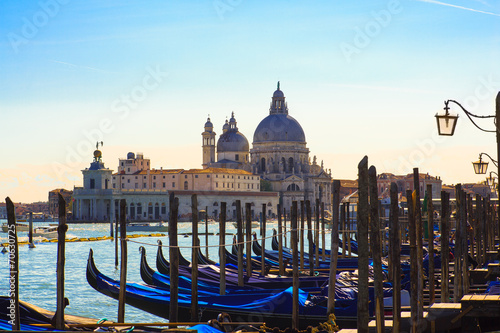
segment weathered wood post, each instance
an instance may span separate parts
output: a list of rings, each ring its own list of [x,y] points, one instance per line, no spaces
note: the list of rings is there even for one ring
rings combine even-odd
[[[352,257],[352,250],[351,239],[352,235],[351,230],[351,225],[350,208],[350,204],[348,201],[346,204],[346,216],[347,228],[348,232],[347,234],[348,236],[346,240],[348,249],[348,256],[351,257]]]
[[[236,200],[237,220],[237,236],[238,246],[237,244],[238,252],[238,285],[243,287],[244,283],[244,274],[243,270],[244,266],[243,261],[243,242],[244,244],[243,235],[243,225],[241,207],[241,202],[240,200]]]
[[[169,241],[169,250],[170,272],[170,300],[169,321],[174,323],[178,321],[178,292],[179,270],[179,255],[180,251],[178,247],[178,227],[177,223],[178,215],[178,208],[179,202],[174,192],[171,192],[169,199],[169,223],[168,227]]]
[[[121,248],[120,269],[120,280],[119,301],[117,321],[121,323],[125,322],[125,309],[126,287],[127,263],[127,253],[126,230],[126,200],[121,198],[120,203],[120,244]]]
[[[320,243],[319,239],[320,233],[320,216],[319,212],[320,208],[320,203],[319,199],[316,199],[315,204],[316,202],[315,209],[315,213],[314,234],[314,238],[315,252],[314,256],[315,266],[318,267],[319,265],[319,253]]]
[[[305,213],[304,209],[305,209],[304,201],[302,199],[300,202],[300,213],[301,217],[300,226],[300,270],[304,269],[304,231],[305,217]]]
[[[325,261],[326,259],[326,246],[325,248],[326,242],[325,226],[324,209],[324,202],[321,202],[321,226],[322,244],[322,260]]]
[[[293,278],[293,298],[292,321],[292,329],[297,330],[299,329],[299,281],[298,258],[298,252],[297,221],[297,201],[292,201],[291,218],[291,242],[293,257],[292,256]]]
[[[327,312],[327,316],[335,312],[335,291],[336,279],[337,263],[339,242],[339,209],[340,199],[339,195],[340,187],[340,180],[333,180],[332,195],[333,196],[332,203],[332,223],[331,244],[330,267],[329,274],[328,295]]]
[[[219,233],[219,252],[220,274],[220,295],[225,295],[226,291],[226,265],[225,242],[225,235],[226,213],[226,202],[221,202],[220,222]]]
[[[205,211],[205,237],[206,253],[206,257],[209,258],[209,252],[208,241],[209,237],[208,232],[208,206],[206,206]]]
[[[477,260],[477,258],[475,248],[475,234],[477,230],[476,224],[477,218],[478,217],[474,214],[478,211],[473,210],[473,199],[472,195],[467,195],[466,198],[467,199],[468,215],[470,224],[473,229],[472,232],[468,233],[469,245],[470,248],[469,251],[471,258]]]
[[[454,302],[459,302],[462,296],[462,275],[460,274],[462,270],[462,255],[463,257],[462,248],[462,230],[461,226],[463,218],[463,211],[462,207],[464,204],[462,200],[463,198],[462,192],[460,183],[455,186],[456,194],[456,213],[457,211],[455,234],[455,241],[454,254],[455,258],[454,273]]]
[[[19,262],[18,245],[16,221],[15,206],[9,197],[5,197],[8,222],[8,234],[7,234],[9,246],[9,265],[10,269],[9,288],[10,303],[8,308],[10,321],[13,331],[20,331],[20,320],[19,297]]]
[[[199,249],[198,226],[198,207],[197,194],[193,194],[191,197],[192,211],[192,242],[191,265],[192,269],[191,284],[191,322],[198,322],[198,259],[197,250]]]
[[[261,256],[261,274],[262,276],[266,276],[265,259],[265,251],[266,231],[266,204],[262,204],[262,228],[261,249],[262,249]]]
[[[427,199],[428,199],[427,203],[428,225],[428,241],[429,263],[429,290],[430,302],[431,306],[435,301],[435,278],[434,255],[434,215],[433,213],[434,211],[432,199],[433,199],[432,194],[432,185],[428,183],[427,188]]]
[[[115,269],[118,269],[119,262],[118,245],[119,242],[118,241],[119,238],[118,233],[118,229],[120,221],[119,220],[119,215],[120,211],[118,210],[121,208],[116,209],[115,203],[114,205],[113,203],[113,210],[114,208],[116,213],[115,216],[114,226],[115,228],[115,235],[114,239],[115,247]]]
[[[466,195],[465,191],[462,191],[462,218],[461,231],[462,237],[461,241],[462,255],[462,263],[461,267],[462,281],[462,296],[468,292],[469,288],[469,280],[468,259],[468,255],[467,232],[467,212]]]
[[[441,191],[441,222],[440,226],[441,234],[441,303],[449,303],[449,255],[450,254],[449,247],[449,193],[445,191]]]
[[[283,276],[285,272],[285,268],[283,262],[283,236],[282,232],[283,232],[281,216],[281,204],[278,204],[277,209],[278,207],[278,250],[279,256],[278,260],[279,266],[279,273],[282,277]]]
[[[346,257],[346,249],[347,245],[345,227],[346,229],[346,214],[345,209],[346,205],[344,202],[340,207],[340,227],[342,234],[342,242],[341,240],[342,246],[342,253],[341,257],[344,258]]]
[[[377,179],[377,174],[375,166],[371,166],[368,171],[370,200],[370,244],[373,262],[374,276],[375,306],[376,332],[380,333],[384,332],[384,323],[383,282],[381,244],[380,230],[379,207]]]
[[[312,276],[314,275],[314,270],[313,249],[313,240],[312,229],[311,212],[311,208],[310,201],[306,199],[306,214],[307,218],[308,234],[308,244],[309,264],[309,275]]]
[[[31,210],[29,213],[29,225],[28,238],[29,246],[30,248],[34,248],[35,246],[33,242],[33,213]]]
[[[414,213],[416,229],[417,262],[418,268],[418,329],[423,330],[422,324],[424,326],[423,313],[423,299],[424,285],[423,262],[423,226],[421,212],[421,205],[420,200],[421,196],[420,185],[420,177],[418,168],[414,168],[413,171],[414,189],[416,197],[415,198],[415,209]]]
[[[390,253],[392,265],[392,277],[391,277],[393,284],[393,332],[401,332],[401,275],[400,252],[401,237],[399,227],[399,216],[398,193],[398,188],[396,183],[392,182],[390,189],[391,206],[390,207],[390,226],[389,230],[390,236]]]
[[[287,247],[287,229],[286,224],[287,226],[286,208],[284,207],[282,207],[283,211],[283,227],[284,231],[283,235],[284,239],[284,246]]]
[[[246,223],[245,228],[246,226],[246,268],[247,276],[251,276],[252,274],[252,264],[251,260],[252,246],[251,224],[251,203],[246,203],[245,206]]]
[[[368,326],[369,320],[369,290],[368,286],[369,264],[368,228],[369,221],[368,184],[368,158],[366,155],[358,165],[358,190],[359,196],[357,220],[358,239],[358,281],[357,324],[358,332],[365,333],[369,332]]]
[[[408,205],[408,230],[410,246],[410,295],[414,295],[410,297],[411,317],[411,322],[412,332],[418,332],[418,271],[419,269],[417,261],[417,234],[415,216],[415,206],[411,190],[407,190],[406,194]]]

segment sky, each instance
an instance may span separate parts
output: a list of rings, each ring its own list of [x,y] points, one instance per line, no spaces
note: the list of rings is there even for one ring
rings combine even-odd
[[[97,140],[103,142],[101,149],[106,167],[116,171],[119,158],[125,158],[128,152],[142,152],[154,168],[201,168],[203,126],[209,115],[218,136],[226,119],[234,112],[240,130],[252,144],[255,127],[269,114],[269,104],[278,80],[288,103],[289,113],[302,125],[310,153],[331,170],[334,179],[357,179],[357,164],[366,154],[379,173],[409,174],[417,166],[420,172],[441,177],[444,184],[479,182],[485,179],[484,175],[475,175],[471,164],[483,152],[497,159],[495,134],[479,131],[456,105],[450,104],[451,112],[460,115],[456,133],[451,137],[438,136],[435,115],[443,112],[444,100],[454,99],[475,115],[495,114],[495,99],[500,88],[500,0],[446,0],[273,1],[245,0],[139,1],[49,0],[32,1],[3,0],[0,5],[0,115],[1,127],[0,202],[8,196],[15,202],[47,201],[49,190],[82,186],[82,170],[90,165]],[[495,128],[492,119],[482,119],[477,124],[486,129]]]

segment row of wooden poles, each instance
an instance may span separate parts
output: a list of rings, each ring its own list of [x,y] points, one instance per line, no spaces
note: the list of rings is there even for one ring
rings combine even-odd
[[[178,317],[179,249],[177,235],[178,198],[172,192],[170,196],[169,227],[168,233],[169,237],[170,287],[170,306],[169,321],[175,323]],[[252,255],[251,204],[245,203],[245,224],[246,242],[243,235],[243,223],[241,201],[236,199],[236,210],[238,261],[238,286],[244,286],[244,269],[243,258],[244,244],[246,244],[246,273],[249,277],[252,273],[252,263],[250,259]],[[291,221],[291,244],[293,256],[292,264],[293,270],[293,301],[292,328],[299,328],[299,273],[298,202],[294,200],[290,211]],[[192,194],[192,255],[191,262],[192,268],[191,319],[194,323],[198,321],[198,258],[195,250],[200,247],[198,236],[198,213],[197,194]],[[226,260],[225,256],[226,222],[226,202],[221,202],[219,241],[220,273],[220,294],[224,296],[226,288]],[[337,253],[338,249],[339,193],[340,181],[334,181],[333,192],[334,207],[333,212],[332,242],[331,247],[333,253]],[[118,321],[123,320],[124,310],[126,271],[126,242],[121,234],[122,240],[121,287],[120,289]],[[313,257],[312,213],[310,201],[301,202],[302,207],[301,212],[306,212],[308,228],[309,256]],[[265,262],[266,216],[266,204],[262,204],[261,243],[262,250],[261,259],[261,274],[266,275]],[[280,274],[284,275],[283,252],[282,225],[281,214],[278,214],[278,231]],[[319,265],[318,245],[319,241],[319,205],[316,204],[316,263],[310,262],[310,275],[314,275],[314,267]],[[328,299],[328,313],[334,313],[334,283],[328,288],[331,295]],[[331,255],[330,280],[335,281],[337,255]],[[126,203],[123,199],[120,203],[120,221],[122,227],[125,223]],[[302,214],[302,223],[305,216]],[[303,237],[300,243],[304,244]]]

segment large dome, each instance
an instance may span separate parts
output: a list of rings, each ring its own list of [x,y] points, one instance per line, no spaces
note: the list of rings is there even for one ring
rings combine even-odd
[[[248,141],[244,135],[238,131],[232,131],[230,130],[220,136],[217,143],[217,152],[249,152],[249,145]]]
[[[253,143],[274,142],[298,142],[305,143],[305,135],[301,126],[294,118],[287,114],[281,113],[279,114],[271,114],[264,118],[257,127],[254,133]]]

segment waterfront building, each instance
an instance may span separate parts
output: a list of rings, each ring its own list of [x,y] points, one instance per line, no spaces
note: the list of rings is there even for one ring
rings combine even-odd
[[[49,192],[48,197],[48,214],[57,217],[59,214],[59,199],[58,194],[60,194],[64,199],[66,203],[66,211],[68,212],[72,210],[72,199],[73,191],[64,189],[56,189]],[[34,212],[45,212],[38,207],[33,207],[32,210]]]
[[[220,202],[227,202],[227,219],[236,219],[236,200],[240,200],[242,205],[249,202],[252,207],[252,217],[257,217],[262,210],[262,204],[266,204],[267,208],[266,213],[270,216],[275,215],[278,198],[277,192],[260,192],[260,178],[245,170],[222,168],[190,169],[151,169],[150,159],[144,159],[143,154],[128,153],[126,159],[119,159],[118,172],[114,173],[110,169],[106,168],[101,160],[102,154],[98,150],[94,154],[94,159],[89,168],[83,170],[84,186],[74,188],[74,216],[76,220],[95,221],[104,221],[116,219],[120,200],[125,199],[127,203],[126,214],[129,221],[153,221],[168,220],[169,206],[169,195],[172,191],[179,199],[179,220],[191,220],[191,196],[196,193],[198,197],[198,204],[199,210],[208,209],[208,215],[215,218],[220,215]]]
[[[398,193],[399,193],[406,198],[406,191],[409,190],[414,191],[414,177],[413,173],[405,175],[396,175],[389,173],[382,173],[377,176],[378,195],[382,196],[384,192],[390,191],[390,186],[392,182],[396,183],[398,188]],[[441,194],[442,186],[442,180],[437,176],[432,176],[428,174],[423,173],[419,173],[419,185],[420,195],[423,200],[426,191],[429,184],[432,186],[432,198],[440,198]]]

